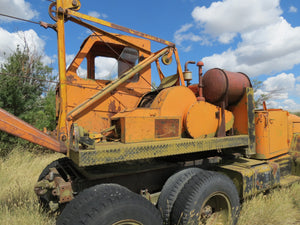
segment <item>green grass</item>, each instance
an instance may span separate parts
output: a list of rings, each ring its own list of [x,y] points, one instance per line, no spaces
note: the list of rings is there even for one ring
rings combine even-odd
[[[26,225],[55,225],[55,218],[40,211],[39,208],[37,198],[33,190],[33,187],[43,169],[51,162],[63,156],[59,154],[46,154],[48,153],[39,154],[21,149],[15,149],[5,158],[0,160],[0,225],[15,225],[19,224]],[[244,203],[241,212],[238,225],[291,225],[300,224],[300,184],[296,184],[288,188],[272,190],[269,195],[259,195]]]

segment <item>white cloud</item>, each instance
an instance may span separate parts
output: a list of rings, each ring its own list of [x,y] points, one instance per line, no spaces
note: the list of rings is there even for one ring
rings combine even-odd
[[[299,10],[294,6],[290,6],[289,11],[289,12],[294,13],[295,13]]]
[[[96,57],[95,60],[95,78],[98,79],[114,79],[117,77],[118,71],[118,64],[117,60],[113,58],[103,57]],[[86,78],[87,76],[87,68],[86,59],[84,59],[84,60],[80,65],[77,70],[77,75],[82,78]],[[75,57],[75,55],[74,54],[68,54],[66,55],[66,59],[67,69]]]
[[[192,42],[198,42],[201,44],[208,44],[212,45],[217,41],[223,44],[230,44],[238,35],[241,41],[223,52],[214,54],[202,59],[207,69],[218,67],[229,70],[236,71],[242,71],[252,77],[264,74],[275,74],[283,70],[292,69],[295,65],[300,64],[300,42],[298,41],[300,34],[300,27],[293,27],[281,16],[282,12],[279,4],[279,0],[242,0],[225,0],[214,2],[208,7],[197,7],[192,11],[192,16],[197,26],[190,23],[183,26],[174,34],[175,42],[182,48],[192,49]],[[195,32],[198,35],[194,36]]]
[[[298,92],[299,93],[300,89],[300,85],[296,83],[296,79],[293,73],[285,74],[287,73],[282,73],[272,77],[270,77],[263,82],[262,85],[261,89],[258,89],[254,94],[255,99],[262,95],[269,95],[270,98],[267,101],[267,108],[280,108],[291,111],[291,110],[296,111],[300,109],[300,104],[296,103],[293,99],[291,99],[293,95]]]
[[[264,86],[266,91],[283,91],[287,92],[293,89],[294,88],[296,79],[295,80],[294,74],[290,73],[291,74],[282,73],[276,76],[272,77],[271,77],[265,80],[263,83]]]
[[[279,101],[268,101],[266,102],[267,106],[267,108],[278,108],[292,112],[299,112],[300,106],[300,104],[297,104],[294,100],[290,99],[285,99],[287,100]]]
[[[242,41],[240,42],[235,50],[230,49],[220,54],[215,54],[211,56],[203,58],[204,64],[210,68],[216,66],[230,70],[237,71],[242,71],[246,73],[250,76],[257,76],[263,74],[273,74],[280,71],[293,68],[293,66],[300,63],[300,58],[298,57],[300,53],[300,43],[298,39],[300,35],[300,27],[293,28],[285,19],[281,18],[278,22],[262,28],[241,34]]]
[[[0,27],[0,63],[3,63],[7,57],[11,55],[16,49],[17,49],[18,45],[21,50],[27,45],[31,52],[32,53],[37,53],[37,54],[42,56],[42,62],[46,63],[50,62],[50,57],[44,54],[44,50],[45,42],[39,37],[35,31],[31,29],[26,31],[20,31],[12,33],[11,33],[4,29]]]
[[[184,24],[180,29],[175,32],[174,36],[174,40],[176,44],[176,45],[181,46],[183,41],[189,41],[196,42],[203,41],[203,38],[199,35],[195,35],[195,34],[191,32],[187,33],[185,33],[193,27],[193,24]],[[183,51],[187,52],[191,50],[191,45],[187,47],[185,47],[184,46]]]
[[[177,33],[182,33],[188,31],[192,26],[193,28],[193,24],[186,24],[182,26],[181,27],[180,29],[175,32]]]
[[[68,69],[69,66],[72,62],[75,56],[75,54],[66,54],[66,64]]]
[[[290,73],[291,74],[282,73],[276,76],[266,79],[263,83],[264,89],[266,92],[271,94],[271,99],[275,100],[284,99],[288,99],[290,93],[294,90],[295,86],[295,82],[296,80],[294,76],[294,74]]]
[[[239,33],[248,32],[265,26],[271,23],[277,22],[282,11],[279,6],[279,0],[250,0],[245,1],[237,0],[222,0],[224,1],[213,2],[208,8],[204,6],[202,7],[197,7],[192,11],[192,16],[197,23],[204,28],[204,32],[218,38],[221,43],[224,39],[226,44]]]
[[[286,99],[288,100],[284,100],[282,103],[283,107],[283,109],[290,111],[300,110],[298,109],[300,109],[300,105],[295,102],[295,101],[291,99]]]
[[[4,14],[7,14],[13,16],[20,17],[26,19],[31,19],[38,16],[38,12],[32,9],[30,3],[27,2],[23,0],[1,0],[0,3],[0,12]],[[0,17],[0,21],[12,21],[11,19],[3,18],[5,17]]]
[[[98,79],[114,79],[117,77],[118,71],[118,64],[117,60],[113,58],[103,57],[97,57],[95,60],[95,78]]]
[[[103,18],[104,19],[108,17],[106,14],[100,14],[99,12],[95,11],[89,11],[88,14],[90,16],[98,18]]]
[[[230,44],[228,43],[232,42],[233,39],[236,35],[236,33],[232,32],[234,33],[227,32],[229,33],[225,33],[220,35],[218,40],[222,43],[225,44]]]

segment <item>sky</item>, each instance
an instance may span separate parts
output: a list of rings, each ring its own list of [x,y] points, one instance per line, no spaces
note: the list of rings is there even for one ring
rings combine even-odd
[[[171,41],[177,45],[182,67],[187,60],[204,61],[204,72],[212,68],[220,68],[230,71],[246,73],[252,79],[262,81],[262,86],[255,95],[273,93],[267,104],[267,108],[280,108],[292,111],[300,111],[300,0],[221,0],[217,1],[207,0],[161,0],[141,1],[136,0],[124,1],[118,0],[102,1],[90,0],[86,1],[82,0],[80,12]],[[37,25],[5,18],[0,16],[0,63],[5,62],[6,57],[19,46],[23,45],[25,39],[30,48],[43,56],[42,60],[46,64],[54,68],[54,73],[57,73],[57,51],[56,32],[50,29],[45,29]],[[0,0],[0,13],[11,15],[34,21],[44,21],[48,23],[54,23],[48,15],[48,7],[51,2],[46,0]],[[71,22],[66,22],[66,43],[67,63],[71,62],[83,41],[91,32]],[[193,73],[193,83],[198,83],[197,67],[192,65],[188,67]],[[165,46],[153,43],[152,47],[154,51]],[[99,73],[104,69],[102,64],[96,64]],[[159,84],[157,75],[153,80]],[[110,31],[114,31],[100,26],[100,28]],[[84,69],[80,72],[85,73]]]

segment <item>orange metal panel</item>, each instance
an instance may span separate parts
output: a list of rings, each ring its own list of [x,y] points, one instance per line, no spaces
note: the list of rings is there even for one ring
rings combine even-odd
[[[280,155],[288,152],[288,112],[281,110],[269,110],[265,111],[257,111],[255,117],[255,122],[256,144],[256,150],[257,154],[256,157],[262,159],[269,159]]]
[[[233,126],[235,134],[248,134],[248,122],[247,99],[247,93],[245,92],[243,97],[238,104],[231,107],[230,108],[234,116],[234,124]]]
[[[120,117],[121,129],[121,140],[123,143],[127,143],[142,142],[160,140],[175,139],[180,138],[181,134],[181,121],[180,117],[133,117],[128,116],[128,117]]]
[[[181,117],[182,123],[181,125],[183,130],[183,122],[185,118],[187,111],[191,105],[197,101],[195,94],[187,87],[180,86],[176,86],[174,87],[168,88],[161,91],[157,96],[153,102],[151,106],[151,108],[160,110],[160,116],[177,116]]]
[[[29,124],[16,117],[4,110],[0,108],[0,129],[6,132],[19,137],[26,140],[53,150],[57,152],[65,153],[66,151],[66,146],[62,143],[32,126]]]
[[[185,126],[189,134],[194,138],[198,138],[215,137],[219,127],[220,127],[222,115],[221,114],[221,108],[204,101],[196,102],[189,108],[186,117],[185,122]],[[225,129],[226,131],[232,128],[234,120],[233,114],[229,111],[225,109]]]
[[[97,54],[111,54],[110,52],[102,52],[109,47],[106,45],[115,46],[122,49],[123,43],[105,36],[96,33],[95,35],[91,35],[86,39],[78,53],[69,67],[67,71],[66,80],[67,94],[60,97],[66,100],[67,113],[71,111],[77,106],[89,99],[108,85],[112,81],[104,80],[98,80],[94,79],[94,72],[88,69],[86,78],[79,77],[77,74],[77,70],[85,58],[90,59],[91,55],[97,56]],[[111,126],[110,117],[123,110],[134,108],[142,96],[147,92],[151,90],[151,68],[149,66],[140,72],[140,79],[136,82],[126,82],[119,86],[110,94],[106,96],[91,110],[87,110],[83,116],[76,121],[78,125],[84,127],[87,131],[98,133]],[[141,48],[150,50],[150,41],[138,38],[121,35],[115,35],[127,41],[135,43],[135,45]],[[148,57],[147,53],[143,52],[139,52],[139,57]],[[69,128],[73,122],[69,121],[67,124]],[[58,130],[61,130],[63,127],[59,125]],[[93,66],[93,63],[88,64]]]
[[[181,116],[159,116],[160,113],[158,109],[140,108],[134,109],[136,110],[125,112],[121,112],[117,114],[110,119],[115,120],[120,120],[121,134],[121,141],[124,143],[129,143],[138,142],[159,140],[174,139],[181,137]]]
[[[153,141],[154,139],[154,123],[155,119],[152,117],[123,117],[120,119],[121,125],[121,141],[124,143],[140,142],[145,141]]]

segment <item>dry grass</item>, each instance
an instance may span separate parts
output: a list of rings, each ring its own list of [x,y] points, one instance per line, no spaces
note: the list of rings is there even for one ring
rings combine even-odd
[[[261,194],[250,200],[246,201],[243,205],[240,216],[238,224],[239,225],[291,225],[300,224],[300,184],[294,184],[289,188],[275,189],[270,194],[266,195]]]
[[[28,224],[38,224],[42,225],[51,224],[55,224],[55,220],[39,210],[37,198],[33,190],[33,187],[43,169],[51,162],[62,156],[59,154],[38,154],[21,149],[15,149],[4,159],[0,159],[0,225],[9,225],[20,224],[24,225]]]
[[[19,224],[26,225],[46,225],[55,224],[55,218],[39,211],[37,198],[32,188],[41,172],[50,162],[62,156],[59,154],[38,154],[26,151],[22,149],[15,149],[6,159],[0,159],[0,225],[15,225]],[[238,225],[290,225],[300,224],[300,184],[295,184],[291,188],[274,190],[271,194],[265,195],[259,195],[252,199],[245,202],[242,209]]]

